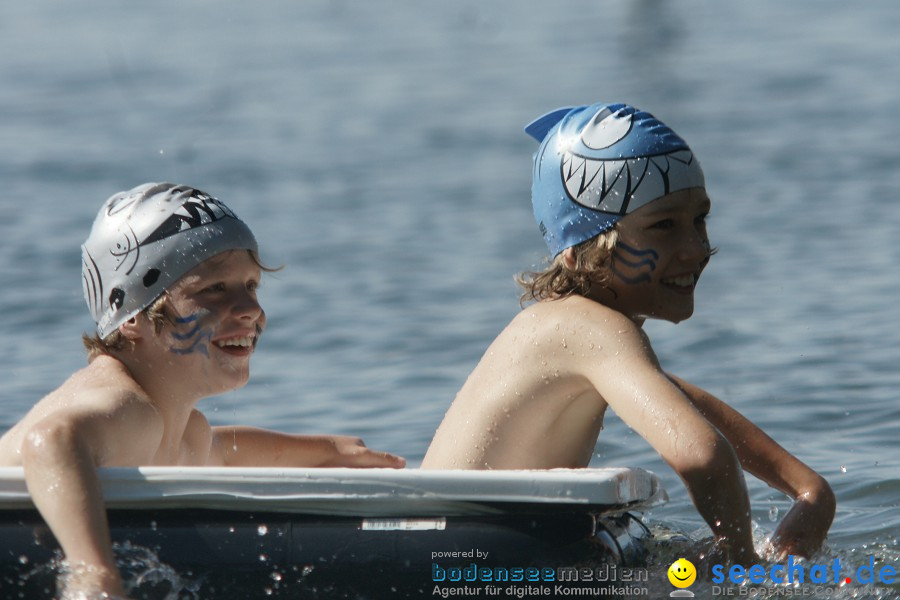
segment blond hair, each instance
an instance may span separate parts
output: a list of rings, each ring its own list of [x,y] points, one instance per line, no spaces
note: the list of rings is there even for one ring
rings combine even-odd
[[[133,343],[117,329],[102,338],[96,332],[92,335],[82,334],[82,342],[88,355],[88,362],[91,362],[100,355],[111,355],[115,352],[119,352],[131,347]],[[164,292],[148,307],[141,311],[150,321],[154,326],[155,332],[159,334],[165,324],[170,324],[174,322],[169,309],[167,292]]]
[[[520,298],[521,305],[531,301],[539,301],[547,299],[559,299],[573,294],[586,295],[592,286],[607,284],[612,274],[612,254],[618,239],[618,231],[614,228],[573,246],[574,269],[568,266],[562,252],[552,259],[548,259],[549,265],[542,271],[526,271],[516,276],[516,281],[524,290]]]

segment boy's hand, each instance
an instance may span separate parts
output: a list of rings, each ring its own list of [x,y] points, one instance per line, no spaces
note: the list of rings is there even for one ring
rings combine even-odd
[[[386,452],[376,451],[367,447],[359,437],[333,435],[328,437],[334,449],[333,455],[320,466],[325,467],[386,468],[403,468],[406,464],[406,459]]]
[[[782,520],[771,539],[772,546],[779,560],[789,555],[810,557],[821,548],[835,513],[835,497],[826,483],[824,488],[815,492],[807,492],[798,497],[791,509]]]

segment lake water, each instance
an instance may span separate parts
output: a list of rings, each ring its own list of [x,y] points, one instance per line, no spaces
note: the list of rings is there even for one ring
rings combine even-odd
[[[532,143],[522,125],[556,106],[624,100],[655,114],[686,138],[704,165],[713,208],[709,234],[719,250],[698,287],[696,316],[681,325],[646,325],[663,366],[725,399],[832,482],[840,504],[823,556],[861,565],[870,555],[900,568],[900,318],[896,304],[900,294],[900,119],[900,4],[887,0],[862,3],[706,2],[409,2],[318,0],[253,3],[87,0],[77,3],[6,2],[0,8],[0,212],[0,336],[0,431],[84,362],[79,336],[92,325],[81,296],[79,247],[101,202],[112,193],[148,180],[190,183],[223,199],[255,229],[267,261],[287,268],[267,279],[261,294],[270,322],[254,362],[254,378],[246,388],[200,405],[215,423],[239,422],[295,431],[355,434],[418,465],[445,410],[490,341],[518,310],[514,273],[541,263],[545,248],[532,220],[529,197]],[[596,466],[643,466],[661,475],[672,501],[648,516],[662,528],[702,535],[703,524],[676,477],[641,439],[611,418],[597,447]],[[753,479],[748,481],[760,534],[774,530],[769,514],[788,510],[786,498]],[[896,588],[842,588],[838,597],[900,597]]]

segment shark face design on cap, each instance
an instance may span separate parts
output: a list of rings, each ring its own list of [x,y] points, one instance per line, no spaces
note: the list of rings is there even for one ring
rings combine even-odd
[[[242,249],[257,251],[257,243],[251,231],[225,204],[202,191],[169,183],[149,183],[113,196],[106,201],[96,218],[89,237],[82,247],[82,272],[84,296],[97,325],[98,334],[103,338],[150,304],[182,276],[207,259],[225,250]]]
[[[701,168],[687,144],[673,131],[650,114],[624,104],[590,106],[562,109],[547,114],[527,126],[526,131],[542,143],[534,159],[532,199],[536,219],[553,257],[566,248],[587,240],[611,228],[621,217],[654,200],[676,191],[705,185]]]

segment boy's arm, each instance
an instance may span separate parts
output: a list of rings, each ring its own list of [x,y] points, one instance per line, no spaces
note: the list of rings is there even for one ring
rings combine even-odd
[[[661,370],[644,332],[624,316],[604,313],[591,329],[607,333],[616,340],[615,352],[592,352],[593,345],[575,350],[569,358],[583,356],[587,361],[577,367],[591,382],[607,403],[624,422],[648,442],[682,479],[698,511],[710,527],[720,548],[735,562],[752,565],[757,559],[753,545],[748,494],[738,459],[730,443],[698,410]]]
[[[96,466],[103,463],[104,457],[115,455],[117,448],[129,446],[133,452],[135,447],[133,431],[126,432],[117,430],[122,422],[111,417],[120,415],[61,414],[57,413],[37,423],[29,429],[21,448],[22,462],[26,482],[31,498],[60,545],[71,570],[66,586],[70,592],[105,593],[113,597],[124,597],[124,591],[112,551],[109,529]],[[131,420],[142,423],[143,431],[152,431],[153,412]]]
[[[707,419],[731,442],[744,468],[755,476],[794,499],[796,503],[780,523],[772,539],[773,546],[780,555],[796,554],[808,557],[821,547],[835,514],[835,497],[828,483],[818,474],[786,450],[740,413],[708,392],[670,374],[669,378],[677,385]]]
[[[245,426],[219,426],[212,428],[213,436],[210,463],[228,466],[322,467],[368,467],[401,468],[405,466],[405,459],[386,452],[377,451],[367,448],[359,438],[349,436],[327,435],[296,435]]]

